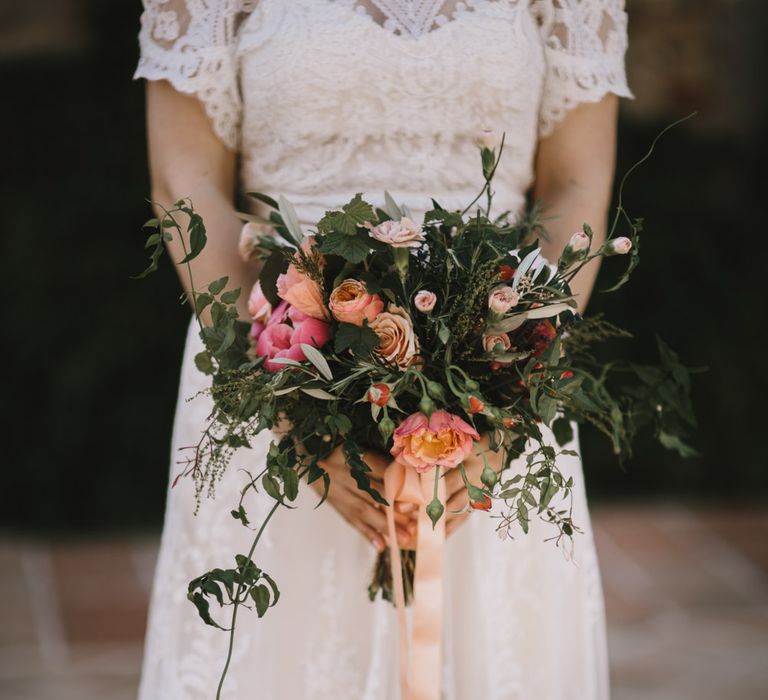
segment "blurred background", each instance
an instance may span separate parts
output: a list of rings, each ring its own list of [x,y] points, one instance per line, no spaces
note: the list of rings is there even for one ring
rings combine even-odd
[[[2,309],[6,359],[3,478],[0,494],[0,590],[4,604],[0,638],[0,699],[133,698],[136,692],[147,600],[163,513],[176,389],[188,310],[179,304],[176,274],[168,262],[147,282],[128,279],[144,265],[142,222],[149,217],[142,83],[133,82],[140,4],[135,0],[3,0],[0,4],[0,77],[6,96],[0,114]],[[766,374],[760,367],[766,344],[764,213],[766,194],[766,90],[768,6],[763,0],[627,0],[630,18],[629,81],[637,99],[623,102],[620,122],[618,176],[644,154],[654,136],[669,123],[696,110],[699,115],[664,136],[652,158],[631,178],[624,196],[629,213],[646,219],[642,262],[630,284],[615,295],[595,294],[590,312],[602,311],[634,333],[633,359],[653,362],[656,332],[675,348],[689,366],[709,368],[695,379],[693,394],[700,427],[692,439],[701,456],[685,461],[643,439],[632,461],[621,469],[599,436],[584,428],[582,440],[608,607],[614,696],[620,700],[754,700],[768,697],[768,471],[764,430]]]

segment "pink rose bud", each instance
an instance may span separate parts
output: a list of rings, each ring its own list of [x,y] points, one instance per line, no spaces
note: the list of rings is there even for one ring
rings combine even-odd
[[[424,313],[428,313],[433,310],[436,303],[436,296],[433,292],[425,290],[420,290],[415,296],[414,302],[417,309]]]
[[[489,295],[488,304],[491,311],[497,314],[503,314],[518,304],[519,298],[518,293],[512,287],[504,286],[496,289]]]
[[[618,237],[607,242],[603,247],[603,255],[627,254],[632,249],[632,241],[626,237]]]
[[[579,231],[574,233],[569,242],[567,248],[576,253],[589,249],[590,245],[590,239],[583,231]]]
[[[467,412],[470,414],[474,414],[482,412],[485,408],[485,404],[478,398],[476,396],[470,395],[468,399],[468,407]]]
[[[493,130],[485,129],[479,133],[477,140],[477,144],[482,148],[493,150],[498,146],[498,139],[496,134]]]
[[[379,383],[377,384],[371,385],[366,395],[367,400],[371,403],[381,407],[387,404],[390,396],[390,389],[388,385],[383,383]]]

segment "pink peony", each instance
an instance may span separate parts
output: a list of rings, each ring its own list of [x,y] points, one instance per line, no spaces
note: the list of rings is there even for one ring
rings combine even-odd
[[[433,292],[426,290],[420,290],[415,296],[414,303],[419,312],[428,313],[432,311],[436,303],[436,296]]]
[[[304,313],[314,318],[327,320],[330,316],[323,300],[323,291],[319,284],[299,271],[292,263],[285,273],[278,276],[277,281],[277,293],[284,300]],[[318,255],[312,252],[313,239],[308,239],[301,247],[306,255]]]
[[[425,239],[422,228],[408,217],[403,217],[399,221],[389,220],[377,225],[370,230],[371,237],[377,240],[388,244],[397,248],[419,248]]]
[[[254,285],[248,300],[248,310],[252,320],[261,324],[266,324],[270,317],[272,310],[271,305],[264,295],[258,281]]]
[[[497,314],[503,314],[518,304],[519,300],[519,295],[512,287],[504,286],[496,289],[489,294],[488,304],[491,311]]]
[[[346,279],[334,289],[330,296],[329,305],[331,313],[336,320],[363,327],[364,319],[371,323],[379,313],[383,311],[384,303],[379,295],[368,293],[365,283],[352,279]]]
[[[271,372],[276,372],[286,367],[282,364],[271,362],[273,358],[289,358],[299,362],[307,359],[301,347],[302,342],[320,348],[331,339],[330,324],[307,315],[283,301],[274,311],[270,319],[256,337],[256,355],[267,357],[265,368]]]
[[[473,440],[479,440],[479,435],[475,429],[461,418],[444,410],[437,410],[432,413],[429,419],[421,412],[413,413],[403,421],[394,432],[394,444],[390,453],[401,463],[412,467],[419,472],[425,472],[437,465],[446,468],[456,468],[469,454],[473,447]]]

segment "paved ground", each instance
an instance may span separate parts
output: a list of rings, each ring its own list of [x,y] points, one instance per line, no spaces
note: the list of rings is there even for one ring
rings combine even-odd
[[[608,609],[614,700],[768,700],[768,510],[688,509],[678,505],[661,506],[601,507],[594,514]],[[156,551],[156,540],[131,538],[101,542],[55,543],[0,539],[0,594],[2,598],[2,623],[0,627],[0,700],[127,700],[135,698],[148,593]]]

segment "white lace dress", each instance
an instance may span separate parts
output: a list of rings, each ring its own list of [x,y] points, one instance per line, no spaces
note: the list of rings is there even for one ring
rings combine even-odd
[[[496,179],[495,208],[519,211],[533,176],[532,163],[538,138],[549,134],[570,107],[612,93],[631,97],[625,78],[626,19],[622,0],[366,0],[145,0],[138,77],[169,80],[178,90],[199,97],[221,141],[241,154],[241,188],[287,196],[307,224],[360,191],[379,205],[385,188],[418,215],[429,206],[428,194],[448,208],[467,205],[481,185],[475,136],[482,127],[507,134],[505,152]],[[589,522],[580,459],[567,456],[559,467],[576,479],[575,518],[585,531],[576,537],[572,562],[545,537],[553,534],[542,526],[512,541],[500,541],[487,514],[476,513],[447,543],[443,697],[447,700],[601,700],[609,696],[604,617],[600,579]],[[399,697],[395,611],[384,602],[369,603],[366,590],[376,552],[329,505],[315,510],[315,493],[306,488],[295,511],[279,511],[254,559],[281,587],[282,601],[261,620],[248,610],[240,616],[234,658],[224,694],[227,699],[390,700]],[[185,596],[187,581],[215,566],[230,567],[232,553],[247,551],[250,533],[228,514],[244,479],[237,467],[258,467],[270,438],[266,434],[249,450],[241,450],[221,482],[216,500],[206,502],[194,517],[192,484],[184,480],[170,492],[150,612],[140,700],[212,699],[226,652],[227,635],[204,625]],[[207,383],[191,361],[201,344],[190,323],[173,436],[171,477],[178,472],[179,447],[195,444],[210,408],[206,397],[188,400]],[[250,504],[251,519],[256,521],[269,502]]]

